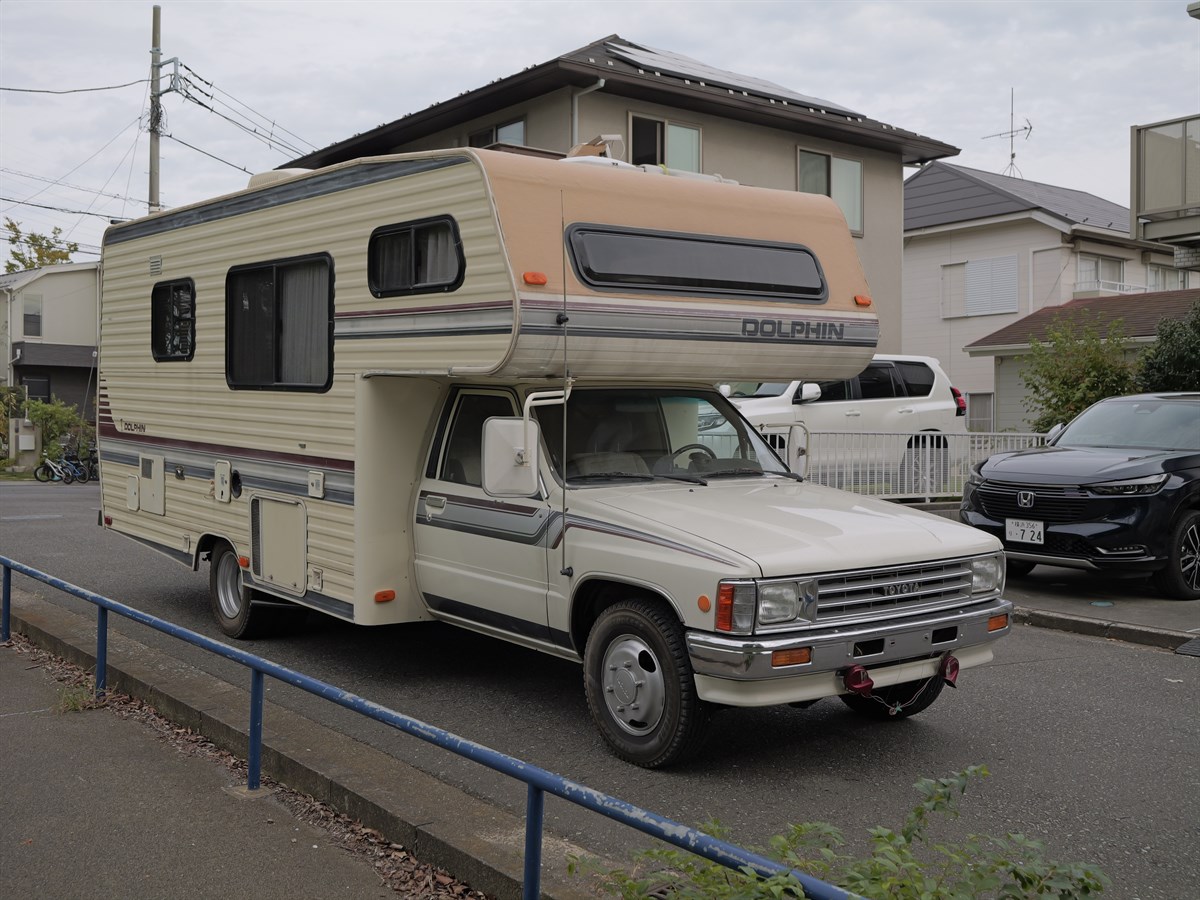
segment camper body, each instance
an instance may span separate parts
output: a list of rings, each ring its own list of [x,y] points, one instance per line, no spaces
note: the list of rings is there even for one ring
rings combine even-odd
[[[683,759],[698,747],[710,711],[720,705],[804,704],[835,694],[863,713],[904,717],[927,706],[957,670],[989,661],[991,642],[1009,631],[1000,546],[993,537],[951,521],[799,481],[712,384],[722,380],[851,378],[871,359],[878,329],[852,239],[834,203],[823,197],[650,173],[602,159],[553,161],[499,152],[457,150],[364,159],[312,172],[281,173],[244,191],[110,228],[104,240],[99,393],[103,524],[196,568],[208,561],[214,614],[228,636],[252,637],[288,613],[312,609],[362,625],[441,620],[583,663],[588,700],[599,729],[618,756],[651,768]]]

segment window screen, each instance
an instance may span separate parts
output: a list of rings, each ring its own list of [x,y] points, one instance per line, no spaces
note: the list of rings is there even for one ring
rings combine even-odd
[[[602,226],[574,225],[567,232],[574,267],[582,280],[593,287],[621,290],[637,289],[678,293],[711,293],[823,302],[828,294],[821,269],[813,253],[801,245],[765,244],[699,235],[625,231]]]
[[[369,285],[375,297],[454,291],[462,283],[465,267],[462,246],[455,223],[448,217],[387,226],[376,230],[371,236],[368,247]]]
[[[195,290],[193,282],[189,279],[156,284],[152,289],[151,304],[151,341],[153,358],[157,361],[186,361],[193,358],[195,337]]]
[[[333,345],[332,340],[333,279],[332,264],[328,257],[316,257],[231,269],[226,281],[226,380],[234,389],[275,389],[326,390],[331,382]]]

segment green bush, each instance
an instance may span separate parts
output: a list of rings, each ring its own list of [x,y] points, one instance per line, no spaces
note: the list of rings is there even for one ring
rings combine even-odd
[[[53,397],[49,403],[31,399],[26,405],[26,416],[41,430],[43,450],[53,458],[59,458],[62,448],[71,445],[84,451],[93,438],[94,432],[90,424],[85,421],[73,407]]]
[[[1184,319],[1164,319],[1158,324],[1155,343],[1142,354],[1139,363],[1138,379],[1140,389],[1148,392],[1169,391],[1200,391],[1200,301],[1196,301]]]
[[[1020,900],[1042,896],[1062,900],[1098,896],[1108,885],[1108,878],[1095,867],[1079,863],[1059,863],[1045,859],[1043,844],[1016,833],[998,839],[969,834],[960,844],[927,843],[926,829],[934,815],[957,816],[957,802],[971,779],[987,776],[986,767],[973,766],[944,779],[921,779],[915,786],[921,798],[898,831],[881,826],[870,830],[870,854],[860,858],[841,852],[846,842],[841,830],[824,822],[791,826],[787,834],[774,836],[763,854],[790,868],[873,900]],[[594,874],[605,893],[627,900],[678,898],[682,900],[777,900],[804,897],[796,879],[786,874],[765,878],[746,870],[734,870],[674,848],[640,853],[632,870],[600,870],[593,861],[572,857],[569,871]],[[712,822],[702,830],[716,837],[728,839],[721,827]]]

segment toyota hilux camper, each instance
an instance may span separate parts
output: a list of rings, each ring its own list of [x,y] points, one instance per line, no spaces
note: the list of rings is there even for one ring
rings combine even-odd
[[[319,170],[275,172],[243,191],[110,227],[104,236],[99,381],[102,524],[197,569],[207,560],[214,617],[230,638],[260,635],[286,614],[307,608],[362,626],[439,620],[579,662],[594,723],[617,756],[649,768],[679,761],[698,749],[711,711],[720,706],[802,705],[837,695],[862,714],[901,718],[927,707],[960,670],[986,663],[1010,624],[999,541],[953,521],[801,481],[714,386],[717,381],[847,378],[862,370],[876,348],[878,326],[854,244],[837,207],[829,198],[646,170],[601,157],[553,160],[497,151],[457,149],[354,160]],[[714,421],[728,421],[738,438],[715,449],[704,437]]]

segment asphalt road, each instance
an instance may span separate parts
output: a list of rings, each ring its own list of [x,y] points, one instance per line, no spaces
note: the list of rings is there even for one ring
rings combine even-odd
[[[259,654],[408,714],[690,825],[719,820],[735,843],[756,846],[795,822],[826,821],[840,827],[858,848],[872,825],[898,826],[917,797],[911,786],[921,776],[942,776],[976,763],[986,765],[993,774],[967,792],[960,817],[934,832],[940,839],[1019,832],[1045,842],[1049,858],[1098,864],[1115,882],[1109,897],[1146,899],[1193,897],[1200,865],[1200,659],[1136,645],[1026,627],[1000,642],[991,665],[963,673],[957,691],[946,691],[932,708],[905,723],[870,723],[833,700],[806,709],[729,710],[719,715],[700,759],[685,768],[648,773],[609,756],[589,720],[578,666],[437,624],[364,629],[313,614],[289,635],[252,644]],[[221,637],[208,609],[207,572],[192,573],[165,557],[95,526],[99,490],[94,487],[0,482],[0,554],[215,638]],[[525,806],[524,786],[269,680],[268,698],[381,748],[518,815]],[[599,817],[550,798],[545,812],[548,830],[618,858],[647,840]],[[250,680],[245,670],[113,616],[112,627],[245,688]],[[13,585],[91,616],[89,605],[16,575]]]

